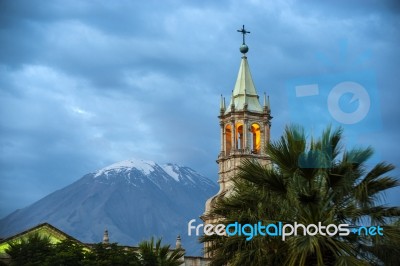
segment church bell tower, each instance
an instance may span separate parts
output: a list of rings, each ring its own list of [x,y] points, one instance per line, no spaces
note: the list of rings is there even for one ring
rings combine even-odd
[[[217,161],[219,168],[219,180],[220,190],[216,195],[207,200],[204,213],[202,218],[205,223],[212,223],[218,220],[214,217],[209,216],[209,212],[213,207],[215,201],[217,198],[227,196],[232,189],[232,179],[238,171],[238,167],[245,158],[258,160],[263,165],[269,164],[269,159],[266,153],[265,148],[270,139],[271,113],[269,100],[264,93],[263,100],[263,104],[261,105],[259,96],[254,85],[246,55],[249,49],[245,42],[245,35],[251,32],[245,30],[244,25],[241,30],[237,30],[243,34],[243,42],[239,49],[242,55],[237,79],[228,106],[225,102],[225,98],[221,95],[220,110],[219,117],[221,146]]]

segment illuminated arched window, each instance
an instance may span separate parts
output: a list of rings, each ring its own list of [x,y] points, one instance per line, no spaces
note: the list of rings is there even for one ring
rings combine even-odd
[[[255,123],[251,125],[251,130],[252,136],[251,141],[252,153],[259,154],[260,151],[261,141],[260,135],[261,137],[260,130],[260,126],[257,124]]]
[[[242,149],[244,148],[243,129],[243,124],[239,123],[237,123],[236,126],[236,148],[238,149]]]
[[[226,124],[225,131],[225,143],[226,155],[230,155],[229,154],[231,150],[232,144],[232,133],[231,126],[229,123],[227,126]]]

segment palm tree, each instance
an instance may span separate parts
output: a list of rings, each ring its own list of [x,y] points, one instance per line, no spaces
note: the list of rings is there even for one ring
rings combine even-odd
[[[161,239],[158,239],[154,244],[154,237],[149,241],[144,241],[139,244],[139,251],[142,263],[142,265],[155,266],[180,266],[183,262],[182,258],[184,255],[184,250],[179,248],[172,250],[170,249],[170,245],[161,246]]]
[[[234,192],[227,197],[222,197],[217,200],[211,215],[219,218],[219,223],[255,224],[260,221],[264,224],[278,223],[289,224],[300,223],[305,225],[321,223],[322,226],[343,224],[377,226],[383,228],[384,235],[369,236],[352,233],[346,236],[313,235],[303,235],[301,228],[297,236],[287,237],[284,242],[280,237],[255,235],[251,241],[246,241],[246,236],[205,236],[200,241],[211,243],[207,251],[213,255],[212,265],[308,265],[383,265],[400,256],[400,228],[391,223],[393,218],[400,216],[400,208],[390,207],[380,204],[383,192],[400,184],[396,179],[385,175],[395,167],[385,162],[378,163],[367,171],[367,161],[373,154],[371,147],[346,150],[342,144],[342,129],[332,130],[330,126],[325,130],[320,138],[308,140],[302,127],[289,125],[279,140],[270,143],[266,149],[272,164],[267,167],[261,165],[255,160],[244,160],[234,181]]]
[[[36,232],[34,232],[20,239],[18,239],[9,243],[9,247],[5,250],[7,254],[11,257],[11,265],[16,265],[20,266],[24,265],[28,265],[32,266],[37,265],[43,265],[43,262],[50,256],[54,255],[54,249],[50,239],[48,236],[43,236]]]

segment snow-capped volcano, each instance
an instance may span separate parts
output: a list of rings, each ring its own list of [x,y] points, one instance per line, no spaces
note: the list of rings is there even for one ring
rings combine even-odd
[[[187,236],[187,222],[191,219],[197,219],[203,213],[205,201],[218,190],[217,184],[188,167],[171,164],[160,165],[154,162],[136,159],[131,159],[116,163],[84,176],[72,184],[47,196],[24,209],[18,210],[0,220],[0,237],[5,237],[29,228],[43,222],[47,222],[84,242],[101,242],[103,231],[107,228],[110,235],[110,241],[128,245],[135,245],[142,240],[152,236],[163,237],[163,242],[173,244],[177,235],[181,235],[183,244],[189,254],[200,254],[200,248],[196,238]]]

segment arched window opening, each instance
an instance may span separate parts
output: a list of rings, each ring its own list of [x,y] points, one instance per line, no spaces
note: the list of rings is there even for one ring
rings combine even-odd
[[[242,149],[244,148],[244,144],[243,125],[244,124],[238,123],[236,125],[236,148],[238,149]]]
[[[255,124],[252,124],[250,129],[252,136],[251,141],[252,153],[257,154],[261,153],[260,152],[261,140],[260,127],[258,124],[254,123]]]
[[[225,130],[225,143],[226,155],[229,155],[231,150],[232,144],[232,134],[231,125],[227,124],[229,125],[226,125]]]

